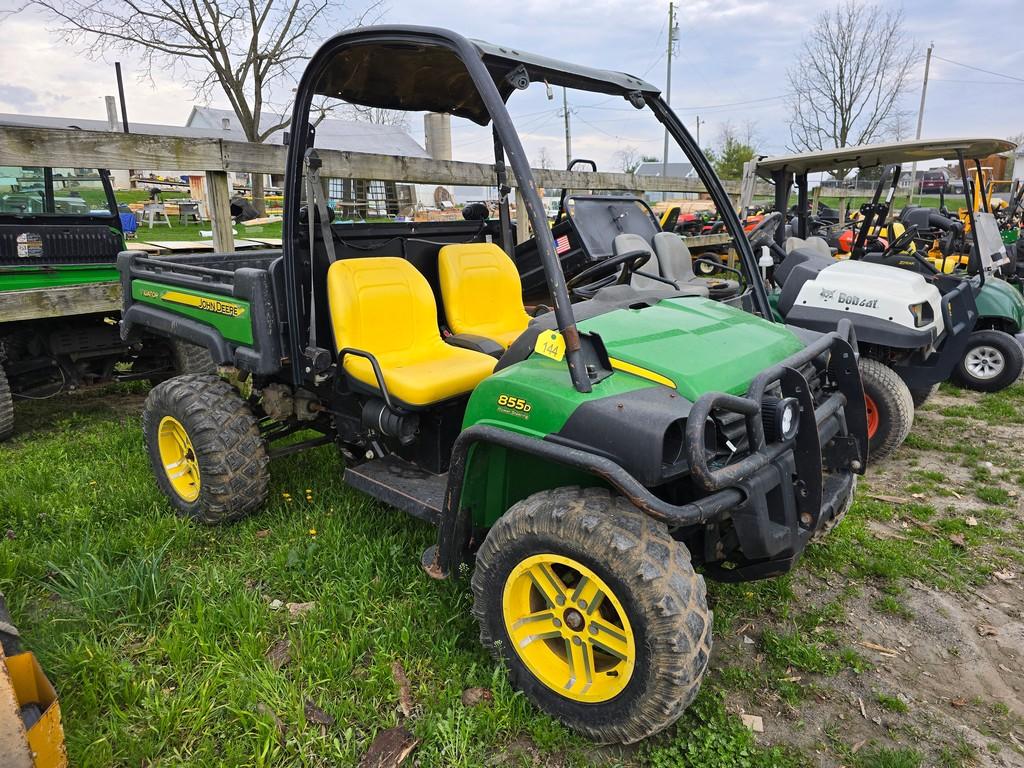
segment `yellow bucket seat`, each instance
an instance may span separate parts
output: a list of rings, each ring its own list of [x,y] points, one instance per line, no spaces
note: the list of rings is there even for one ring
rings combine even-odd
[[[335,342],[339,350],[349,348],[370,353],[377,359],[389,394],[406,405],[423,407],[469,392],[493,371],[496,360],[485,354],[448,345],[440,337],[437,322],[437,309],[432,290],[423,275],[406,260],[392,256],[340,260],[330,266],[327,277],[329,305]],[[349,354],[343,360],[344,371],[360,383],[376,388],[377,382],[370,360]]]
[[[440,284],[447,322],[452,331],[457,334],[472,334],[490,339],[507,349],[526,328],[531,318],[523,307],[521,280],[515,265],[500,247],[493,243],[449,244],[441,248],[438,261]]]

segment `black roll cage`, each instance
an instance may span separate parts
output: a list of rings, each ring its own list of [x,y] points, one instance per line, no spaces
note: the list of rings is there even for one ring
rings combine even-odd
[[[298,214],[302,199],[303,157],[315,140],[315,129],[310,125],[309,113],[318,85],[336,55],[348,49],[367,44],[402,44],[430,46],[451,51],[464,66],[493,126],[496,176],[502,201],[501,221],[502,245],[511,256],[511,231],[504,160],[507,156],[537,241],[558,328],[566,341],[566,357],[573,385],[580,393],[593,390],[587,365],[599,367],[599,360],[589,360],[594,348],[581,343],[559,259],[528,159],[505,103],[519,82],[543,81],[580,90],[620,95],[639,109],[647,105],[684,151],[719,211],[732,238],[753,289],[756,311],[768,321],[774,320],[754,255],[730,200],[707,159],[656,88],[633,76],[572,65],[472,40],[445,29],[410,26],[377,26],[359,28],[339,34],[326,41],[311,58],[297,86],[287,154],[283,239],[287,334],[285,354],[292,363],[292,384],[297,387],[316,374],[316,367],[308,363],[302,331],[308,319],[298,246],[300,224]],[[392,106],[363,100],[365,106]]]
[[[872,228],[883,226],[889,214],[901,174],[903,162],[893,162],[885,165],[874,189],[871,202],[859,227],[851,258],[858,259],[864,254],[867,237]],[[798,198],[796,216],[798,237],[807,238],[810,209],[808,202],[808,171],[795,174],[784,167],[770,172],[775,191],[775,206],[777,211],[785,212],[788,208],[791,187],[796,184]],[[973,191],[967,169],[967,158],[963,149],[957,149],[955,153],[963,181],[963,192],[970,225],[971,237],[974,248],[974,260],[979,260],[981,251],[974,211]],[[775,233],[775,241],[780,246],[784,245],[785,227],[779,226]],[[985,270],[979,266],[976,271],[978,278],[978,288],[986,282]],[[973,162],[977,168],[978,178],[982,177],[981,159],[974,157]],[[881,203],[883,191],[887,184],[891,187]],[[982,196],[984,209],[988,212],[987,200]],[[917,179],[911,179],[911,185],[917,184]]]

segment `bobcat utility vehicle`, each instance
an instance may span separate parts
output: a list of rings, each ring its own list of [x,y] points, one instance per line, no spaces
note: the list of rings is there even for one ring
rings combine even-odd
[[[160,380],[188,370],[213,370],[203,349],[147,333],[126,344],[120,337],[117,320],[121,306],[116,258],[124,246],[121,224],[108,172],[100,169],[0,166],[0,441],[10,436],[14,427],[14,398],[45,398],[89,385],[136,379]]]
[[[728,211],[729,200],[707,161],[655,87],[633,76],[561,62],[430,28],[386,26],[357,28],[329,39],[312,57],[297,89],[287,157],[283,252],[201,255],[155,260],[131,251],[119,255],[125,301],[123,332],[128,340],[144,329],[207,346],[224,376],[182,376],[161,384],[148,397],[143,416],[144,437],[158,484],[177,512],[211,524],[255,512],[268,497],[268,461],[276,455],[335,441],[343,456],[345,481],[386,504],[438,525],[437,544],[423,554],[426,573],[442,579],[473,563],[474,610],[483,640],[533,703],[595,740],[634,742],[677,720],[695,696],[709,659],[712,625],[702,576],[736,581],[769,577],[790,570],[811,538],[829,530],[850,506],[856,474],[864,471],[867,446],[863,394],[848,326],[823,334],[792,331],[775,322],[749,246],[740,255],[751,277],[743,294],[721,303],[651,273],[655,288],[637,289],[628,280],[652,255],[650,247],[627,251],[577,275],[570,294],[534,178],[505,104],[517,91],[546,83],[611,96],[655,114],[681,146],[720,208]],[[447,112],[490,128],[501,205],[497,221],[360,224],[334,223],[319,178],[332,159],[317,152],[309,107],[320,96],[389,109]],[[527,313],[515,264],[506,156],[534,229],[550,308]],[[275,439],[308,429],[321,435],[278,448]],[[734,215],[728,225],[741,242],[743,231]]]
[[[1009,285],[993,276],[1006,257],[991,213],[970,213],[976,266],[971,276],[943,274],[912,245],[916,233],[929,217],[927,209],[909,209],[902,234],[888,240],[878,236],[882,226],[898,231],[890,217],[902,166],[917,160],[949,159],[958,161],[966,178],[966,162],[1013,147],[1011,143],[996,139],[947,139],[871,145],[760,159],[747,170],[775,183],[775,211],[788,210],[792,185],[797,187],[796,215],[790,228],[785,226],[780,213],[771,214],[749,233],[754,248],[770,247],[775,260],[773,302],[780,317],[790,324],[817,330],[831,329],[840,318],[848,318],[854,325],[861,352],[861,371],[866,394],[872,457],[882,458],[901,444],[911,429],[914,406],[923,403],[940,382],[952,378],[962,385],[992,391],[1015,382],[1024,365],[1019,344],[1006,330],[1017,333],[1024,318]],[[810,235],[809,174],[841,168],[869,168],[883,166],[872,200],[862,205],[850,259],[836,261],[825,239]]]

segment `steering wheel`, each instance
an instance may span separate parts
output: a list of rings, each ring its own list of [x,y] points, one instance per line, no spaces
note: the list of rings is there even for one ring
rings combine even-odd
[[[747,233],[747,237],[752,249],[756,250],[763,246],[772,244],[776,230],[781,223],[784,215],[780,212],[773,212],[768,214],[751,230]]]
[[[901,252],[914,242],[917,236],[918,230],[917,225],[911,225],[898,237],[887,246],[882,253],[883,258],[893,253]],[[936,274],[939,272],[932,263],[923,257],[917,249],[913,251],[906,251],[931,274]]]
[[[566,287],[575,296],[586,299],[592,298],[598,290],[614,283],[625,284],[629,282],[630,275],[649,261],[652,255],[651,250],[632,250],[614,256],[589,266],[566,282]],[[621,270],[618,276],[615,275],[615,268],[621,266]],[[602,276],[594,279],[598,275]]]

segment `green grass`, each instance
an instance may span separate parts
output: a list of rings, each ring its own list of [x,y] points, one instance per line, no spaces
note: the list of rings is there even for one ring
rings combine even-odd
[[[1020,568],[1024,531],[1000,499],[976,503],[977,526],[969,526],[932,494],[948,477],[935,469],[911,473],[933,503],[891,504],[860,494],[847,520],[821,544],[807,549],[796,574],[745,584],[708,584],[720,655],[697,701],[676,727],[634,749],[603,749],[577,737],[530,705],[480,646],[466,581],[432,582],[418,569],[419,555],[433,540],[433,529],[344,487],[340,463],[331,447],[274,461],[270,499],[265,510],[235,525],[209,529],[175,518],[152,483],[138,428],[138,409],[145,387],[135,385],[17,406],[20,434],[0,448],[0,534],[0,586],[25,637],[60,690],[71,763],[82,766],[161,764],[274,766],[355,765],[378,731],[400,723],[391,664],[402,661],[420,714],[405,724],[422,740],[415,757],[419,766],[537,765],[798,766],[816,761],[792,749],[762,747],[724,703],[737,697],[761,708],[766,695],[795,710],[828,695],[831,679],[856,677],[870,667],[849,645],[858,633],[847,604],[871,588],[875,610],[907,620],[913,616],[900,600],[908,581],[959,591],[981,583],[1000,567]],[[938,412],[921,419],[912,438],[972,468],[972,493],[1011,488],[1023,472],[1019,457],[995,451],[983,441],[943,441]],[[923,763],[921,753],[869,745],[854,754],[836,740],[830,748],[856,768],[910,768]],[[964,750],[954,743],[929,747],[928,764],[956,765]],[[493,690],[494,704],[466,709],[460,702],[462,690],[476,685]],[[310,700],[336,719],[327,729],[307,721],[304,711]],[[271,601],[316,603],[300,618],[270,608]],[[278,669],[265,657],[270,647],[286,642],[289,660]],[[830,591],[806,601],[795,585],[810,582]],[[879,692],[877,706],[897,714],[904,701]],[[993,740],[1010,727],[1007,715],[991,719]],[[901,538],[879,538],[872,525],[891,526]],[[964,536],[965,548],[952,543],[950,535]]]
[[[908,705],[898,697],[882,693],[876,693],[876,700],[880,706],[890,712],[897,713],[907,713],[909,709]]]
[[[402,661],[423,714],[410,727],[424,741],[416,753],[423,766],[478,765],[515,736],[530,739],[574,765],[588,764],[582,750],[592,747],[541,714],[514,691],[478,643],[465,582],[433,582],[418,569],[419,555],[432,540],[431,528],[343,487],[339,462],[330,447],[277,462],[268,510],[240,524],[211,530],[175,518],[153,487],[134,414],[126,414],[115,403],[88,396],[64,399],[62,413],[36,404],[18,410],[19,423],[33,423],[33,432],[0,448],[0,508],[13,537],[0,540],[0,583],[19,627],[60,691],[72,764],[83,766],[138,765],[160,758],[190,765],[298,765],[315,756],[316,764],[355,765],[376,731],[398,723],[391,662]],[[496,698],[492,707],[463,708],[460,693],[470,686],[490,687]],[[309,699],[337,719],[325,735],[302,714]],[[265,658],[266,651],[279,639],[289,642],[291,661],[277,671]],[[268,606],[271,599],[317,604],[300,620]],[[281,740],[271,711],[288,729]]]

